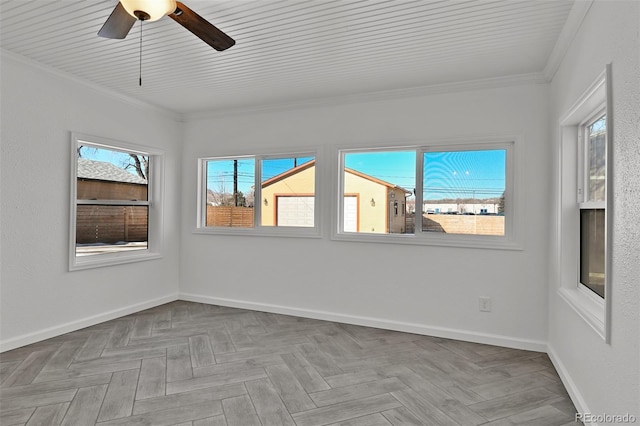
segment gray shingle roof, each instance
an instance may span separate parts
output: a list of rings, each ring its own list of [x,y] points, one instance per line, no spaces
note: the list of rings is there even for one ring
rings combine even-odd
[[[140,184],[147,184],[146,180],[117,166],[112,163],[86,159],[82,158],[78,158],[77,177],[80,178],[100,180],[122,182]]]

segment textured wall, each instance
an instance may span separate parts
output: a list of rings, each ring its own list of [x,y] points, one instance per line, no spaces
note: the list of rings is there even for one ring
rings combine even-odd
[[[432,332],[460,333],[460,337],[482,339],[499,336],[503,344],[546,348],[547,290],[545,285],[547,240],[541,229],[547,229],[547,216],[531,212],[527,207],[546,205],[548,197],[548,97],[546,84],[521,86],[326,106],[221,117],[193,119],[185,123],[183,190],[183,232],[181,262],[181,293],[198,296],[213,303],[221,299],[245,302],[266,310],[279,306],[291,308],[301,315],[320,312],[339,315],[345,320],[372,319],[384,326],[413,324],[415,328]],[[528,226],[521,228],[525,250],[495,250],[389,244],[368,244],[330,240],[334,175],[337,171],[337,147],[346,147],[418,144],[463,137],[470,138],[496,135],[520,136],[522,162],[517,171],[518,189],[525,197],[525,210],[520,212]],[[259,237],[193,234],[196,217],[196,158],[220,155],[246,154],[266,149],[281,153],[320,146],[316,168],[323,185],[317,191],[323,231],[322,239]],[[493,300],[493,313],[480,313],[478,307],[478,296],[490,296]]]
[[[78,83],[41,70],[3,53],[1,65],[2,78],[1,83],[1,168],[2,218],[0,226],[2,259],[1,270],[1,336],[3,349],[17,342],[27,343],[59,330],[86,325],[91,318],[170,295],[175,295],[178,277],[178,244],[177,225],[180,219],[177,198],[180,167],[179,143],[181,128],[180,124],[155,110],[139,108]],[[71,141],[71,131],[155,147],[166,152],[164,231],[165,242],[164,259],[72,272],[68,272]]]
[[[612,293],[611,345],[607,345],[557,293],[560,283],[553,280],[558,274],[557,265],[551,270],[550,297],[549,346],[565,368],[564,372],[588,410],[594,413],[633,413],[640,418],[640,290],[640,222],[637,215],[640,210],[640,151],[639,147],[640,99],[640,1],[600,1],[594,2],[551,85],[552,127],[552,143],[559,144],[559,120],[605,68],[606,63],[612,63],[613,99],[612,111],[614,131],[613,149],[614,165],[611,177],[614,182],[614,203]],[[551,193],[560,185],[556,172]],[[556,254],[553,242],[557,239],[552,235],[550,253]]]

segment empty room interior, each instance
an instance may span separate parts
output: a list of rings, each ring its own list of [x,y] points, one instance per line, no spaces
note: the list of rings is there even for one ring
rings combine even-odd
[[[0,320],[0,424],[5,425],[457,425],[598,425],[640,422],[640,2],[633,0],[414,0],[263,0],[161,1],[0,0],[1,91]]]

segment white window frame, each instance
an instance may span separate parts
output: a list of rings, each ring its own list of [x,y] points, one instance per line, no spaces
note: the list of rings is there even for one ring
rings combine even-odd
[[[157,149],[132,143],[114,140],[106,138],[74,132],[71,132],[70,165],[70,198],[69,247],[69,270],[73,271],[157,259],[162,257],[163,225],[163,216],[162,212],[164,184],[164,152]],[[150,176],[148,183],[148,200],[139,204],[148,206],[148,226],[147,233],[148,237],[146,249],[92,255],[88,256],[76,256],[76,240],[77,196],[77,149],[80,142],[82,145],[149,156]],[[114,204],[110,200],[109,204]]]
[[[308,238],[321,238],[321,207],[322,203],[321,186],[321,172],[320,161],[317,149],[295,151],[280,150],[273,152],[203,157],[197,159],[198,184],[197,189],[197,205],[196,226],[192,233],[199,234],[226,235],[257,236],[295,237]],[[261,168],[263,160],[267,160],[291,158],[301,158],[304,157],[313,157],[315,162],[314,227],[286,226],[261,226],[262,208]],[[218,160],[233,160],[236,159],[255,159],[254,184],[254,227],[220,227],[206,226],[206,218],[207,162]]]
[[[558,294],[606,343],[610,344],[611,334],[611,290],[612,275],[611,262],[613,207],[613,181],[611,177],[613,173],[613,119],[611,106],[611,63],[606,68],[560,120],[560,136],[558,174],[560,178],[560,190],[558,194],[558,221],[557,244],[559,257],[557,266]],[[587,287],[580,283],[580,249],[581,245],[579,223],[580,209],[605,208],[605,268],[604,299]],[[586,167],[587,156],[585,128],[603,114],[606,114],[606,185],[604,202],[586,202]]]
[[[339,241],[347,241],[406,244],[436,246],[515,250],[523,250],[521,238],[522,219],[521,215],[523,198],[515,188],[518,188],[520,164],[519,153],[520,137],[512,136],[502,137],[472,137],[461,139],[436,140],[428,144],[420,144],[397,146],[383,146],[371,147],[365,146],[337,148],[338,167],[337,192],[335,199],[335,212],[331,239]],[[363,152],[390,151],[416,151],[415,209],[417,215],[421,214],[423,194],[423,156],[425,152],[490,150],[492,149],[506,149],[505,194],[505,230],[504,236],[445,234],[423,231],[421,226],[416,225],[414,234],[379,234],[343,232],[342,211],[344,207],[342,197],[344,190],[344,154]]]

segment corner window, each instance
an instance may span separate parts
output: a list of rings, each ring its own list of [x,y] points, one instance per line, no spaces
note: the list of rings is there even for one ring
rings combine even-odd
[[[340,153],[341,162],[338,230],[334,235],[334,239],[367,239],[371,241],[498,248],[518,248],[515,237],[514,214],[515,210],[513,168],[514,142],[473,141],[407,148],[387,148],[363,150],[344,149]],[[388,237],[373,237],[385,233]]]
[[[282,155],[262,155],[207,158],[200,159],[200,164],[202,188],[199,192],[199,215],[197,233],[228,233],[252,235],[319,236],[316,203],[317,174],[316,169],[316,157],[311,153]]]
[[[82,269],[88,267],[108,265],[158,257],[159,241],[157,225],[159,220],[159,200],[153,200],[159,191],[154,191],[161,167],[160,154],[132,145],[73,134],[72,140],[72,180],[71,185],[72,201],[71,208],[70,269]]]

